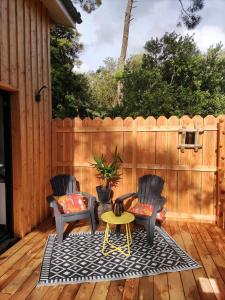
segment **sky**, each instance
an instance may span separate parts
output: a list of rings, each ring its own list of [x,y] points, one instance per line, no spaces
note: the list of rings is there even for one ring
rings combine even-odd
[[[194,34],[194,38],[200,50],[204,52],[211,46],[221,42],[225,45],[225,0],[205,0],[205,7],[200,13],[202,20],[195,30],[187,30],[184,26],[180,28],[176,26],[179,20],[180,5],[178,0],[137,0],[135,4],[136,8],[132,11],[133,20],[130,27],[127,58],[131,55],[142,52],[146,41],[152,38],[157,37],[161,38],[165,32],[170,32],[175,31],[183,35],[188,34]],[[77,4],[77,8],[81,13],[83,22],[77,25],[77,30],[81,35],[80,42],[84,44],[84,49],[80,56],[82,64],[79,70],[81,72],[95,71],[100,66],[104,65],[103,61],[107,57],[119,58],[122,38],[124,18],[127,0],[102,0],[102,5],[90,14],[85,13]],[[188,3],[189,0],[183,0],[184,3]]]

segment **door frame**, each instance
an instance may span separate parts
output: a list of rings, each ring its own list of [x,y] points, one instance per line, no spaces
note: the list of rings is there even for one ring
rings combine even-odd
[[[1,241],[13,237],[13,180],[12,165],[13,167],[12,160],[12,143],[11,120],[11,97],[10,93],[3,90],[0,90],[0,95],[2,96],[3,100],[3,113],[4,135],[4,157],[6,169],[5,170],[5,188],[6,210],[6,232],[4,236]]]

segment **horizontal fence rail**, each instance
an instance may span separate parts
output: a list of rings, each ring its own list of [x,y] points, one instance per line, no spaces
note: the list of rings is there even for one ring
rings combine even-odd
[[[61,173],[73,174],[79,182],[80,190],[88,192],[96,195],[95,187],[100,184],[95,171],[90,165],[93,160],[93,156],[105,155],[107,158],[111,158],[116,146],[123,160],[122,169],[122,177],[117,187],[113,188],[113,199],[124,193],[136,191],[139,177],[145,174],[156,174],[162,177],[165,181],[163,193],[167,200],[168,216],[175,217],[208,220],[215,220],[216,198],[217,148],[218,133],[217,124],[224,116],[217,117],[209,116],[205,118],[198,116],[191,118],[184,116],[180,118],[173,116],[168,119],[164,117],[154,118],[150,116],[146,119],[139,117],[135,119],[129,118],[101,119],[97,118],[93,120],[88,118],[82,120],[78,118],[72,119],[53,119],[52,124],[52,168],[53,175]],[[197,150],[185,148],[183,152],[178,147],[181,142],[181,135],[178,131],[183,128],[187,129],[199,128],[204,131],[199,136],[199,142],[203,147]]]

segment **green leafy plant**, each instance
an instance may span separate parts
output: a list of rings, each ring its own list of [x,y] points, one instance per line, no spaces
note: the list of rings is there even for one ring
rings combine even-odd
[[[98,157],[94,156],[94,159],[95,163],[91,163],[91,167],[92,166],[97,169],[98,174],[98,178],[100,178],[102,182],[102,188],[106,188],[110,186],[116,186],[121,177],[121,173],[119,171],[122,161],[121,157],[120,156],[117,151],[117,147],[116,146],[112,159],[112,161],[108,161],[104,155],[101,155],[101,157]]]

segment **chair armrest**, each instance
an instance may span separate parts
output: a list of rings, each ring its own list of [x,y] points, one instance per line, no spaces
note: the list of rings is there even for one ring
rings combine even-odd
[[[47,200],[51,208],[52,207],[54,211],[54,214],[55,218],[59,217],[63,217],[64,214],[61,213],[58,206],[55,197],[54,199],[54,195],[51,195],[47,197]]]
[[[47,196],[47,200],[51,208],[52,207],[53,209],[53,203],[55,200],[53,193],[52,195]]]
[[[90,198],[91,197],[95,197],[95,196],[90,194],[86,192],[80,192],[78,193],[85,197]]]
[[[94,205],[96,201],[96,197],[86,192],[80,192],[81,195],[87,198],[88,198],[88,209],[94,209]]]
[[[125,194],[115,199],[117,200],[114,201],[118,201],[121,202],[129,198],[133,197],[137,197],[138,195],[138,193],[127,193],[129,194]]]

